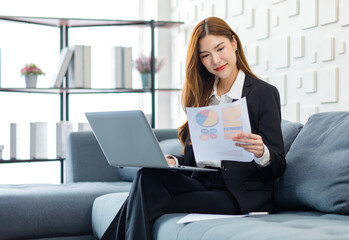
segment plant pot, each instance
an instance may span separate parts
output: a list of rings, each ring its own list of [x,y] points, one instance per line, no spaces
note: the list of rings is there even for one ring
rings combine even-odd
[[[26,87],[29,88],[35,88],[37,83],[37,77],[39,76],[35,75],[33,75],[29,74],[31,75],[26,75],[24,76],[25,78]]]
[[[151,75],[148,73],[143,73],[141,74],[142,84],[143,88],[150,88],[151,86]]]

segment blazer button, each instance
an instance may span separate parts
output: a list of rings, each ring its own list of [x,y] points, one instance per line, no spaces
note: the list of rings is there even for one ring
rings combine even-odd
[[[222,166],[221,169],[223,171],[227,171],[227,167],[226,166]]]

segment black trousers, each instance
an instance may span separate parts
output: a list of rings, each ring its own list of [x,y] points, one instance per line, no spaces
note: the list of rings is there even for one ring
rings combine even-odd
[[[148,240],[152,240],[152,228],[155,221],[160,216],[167,213],[203,213],[226,214],[240,214],[241,212],[237,203],[234,197],[226,188],[221,175],[219,171],[210,173],[206,172],[195,173],[192,177],[184,173],[170,170],[154,169],[143,169],[139,170],[133,182],[129,196],[124,203],[111,224],[103,236],[101,240],[137,240],[141,239]]]

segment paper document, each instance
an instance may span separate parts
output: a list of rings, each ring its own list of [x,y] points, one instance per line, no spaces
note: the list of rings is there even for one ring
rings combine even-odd
[[[247,215],[232,215],[214,214],[189,214],[185,216],[178,221],[177,220],[177,224],[183,223],[187,223],[191,222],[207,220],[217,219],[230,218],[239,218],[249,216]]]
[[[197,163],[219,160],[229,160],[234,161],[249,162],[253,160],[254,156],[253,154],[246,151],[243,148],[235,146],[236,142],[231,139],[237,134],[243,132],[251,133],[251,127],[247,107],[246,98],[241,99],[232,103],[196,108],[186,108],[191,139],[195,158]]]

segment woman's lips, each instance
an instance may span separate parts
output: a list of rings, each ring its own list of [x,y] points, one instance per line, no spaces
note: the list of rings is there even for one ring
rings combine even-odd
[[[224,65],[214,69],[216,71],[220,71],[224,70],[227,65],[227,64]]]

